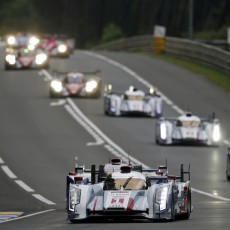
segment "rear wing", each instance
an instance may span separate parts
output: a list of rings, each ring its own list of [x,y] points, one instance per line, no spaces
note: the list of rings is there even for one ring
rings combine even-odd
[[[182,164],[181,163],[180,170],[180,176],[170,175],[168,175],[168,180],[172,180],[177,181],[175,180],[180,180],[180,182],[183,182],[190,181],[190,165],[189,163],[188,170],[185,171],[184,169],[184,165]]]
[[[74,73],[76,72],[77,74],[77,72],[81,73],[85,75],[90,75],[94,74],[96,75],[101,73],[101,70],[89,71],[82,71],[78,70],[68,71],[61,72],[63,71],[52,70],[53,75],[54,74],[61,75],[65,75],[72,72]]]

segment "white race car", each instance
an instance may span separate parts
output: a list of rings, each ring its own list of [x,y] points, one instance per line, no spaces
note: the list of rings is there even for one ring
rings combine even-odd
[[[156,130],[155,136],[157,144],[165,145],[178,144],[201,144],[211,146],[215,146],[219,145],[221,136],[220,123],[218,119],[214,117],[206,118],[201,118],[189,112],[176,118],[170,118],[163,117],[159,118],[156,122]]]
[[[143,218],[151,220],[168,220],[173,221],[179,214],[181,218],[188,219],[192,210],[190,181],[184,181],[184,174],[189,174],[190,179],[190,171],[185,172],[182,164],[181,169],[181,175],[178,177],[168,175],[167,170],[163,172],[159,169],[144,169],[137,171],[132,171],[132,166],[128,165],[120,167],[120,170],[107,175],[104,181],[96,181],[96,176],[100,170],[95,170],[95,165],[92,165],[91,172],[91,183],[86,184],[73,182],[69,184],[69,187],[67,197],[67,211],[68,219],[72,222],[76,222],[82,220],[101,217],[111,219],[143,219]]]
[[[162,99],[160,95],[152,88],[151,88],[149,93],[146,93],[141,90],[139,90],[132,86],[130,86],[128,90],[123,93],[120,93],[112,92],[112,87],[113,86],[109,85],[105,87],[104,104],[104,113],[111,116],[138,115],[154,117],[160,117],[162,114]]]

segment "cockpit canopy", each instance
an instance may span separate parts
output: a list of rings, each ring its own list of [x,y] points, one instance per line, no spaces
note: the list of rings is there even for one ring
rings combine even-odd
[[[65,82],[68,83],[83,83],[84,81],[84,75],[81,73],[68,73],[65,78]]]
[[[193,127],[191,128],[199,127],[201,123],[201,122],[200,118],[194,115],[188,114],[184,115],[183,115],[179,117],[176,123],[176,126],[185,127]]]
[[[139,177],[132,173],[128,175],[124,176],[120,173],[116,172],[118,173],[109,174],[105,180],[104,185],[104,190],[122,190],[120,189],[129,190],[141,190],[146,189],[146,181],[144,176]]]

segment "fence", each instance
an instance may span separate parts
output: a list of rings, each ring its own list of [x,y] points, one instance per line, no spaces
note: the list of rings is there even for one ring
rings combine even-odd
[[[230,53],[226,51],[216,47],[202,43],[201,42],[184,39],[169,37],[165,37],[165,53],[178,56],[185,58],[194,60],[208,65],[218,69],[229,74],[230,74]],[[134,37],[121,39],[111,42],[94,47],[93,50],[107,50],[114,51],[137,52],[153,52],[154,48],[153,35],[143,35],[141,36],[136,36]]]

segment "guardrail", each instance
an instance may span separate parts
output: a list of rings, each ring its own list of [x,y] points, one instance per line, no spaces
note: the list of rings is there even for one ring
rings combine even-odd
[[[196,61],[201,62],[208,65],[218,69],[229,74],[230,74],[230,53],[226,51],[216,47],[202,43],[201,42],[184,39],[169,37],[165,37],[165,53],[178,56]],[[111,42],[94,47],[93,50],[108,50],[115,51],[138,52],[154,52],[154,39],[152,35],[143,35],[141,36],[136,36],[134,37],[121,39]]]

